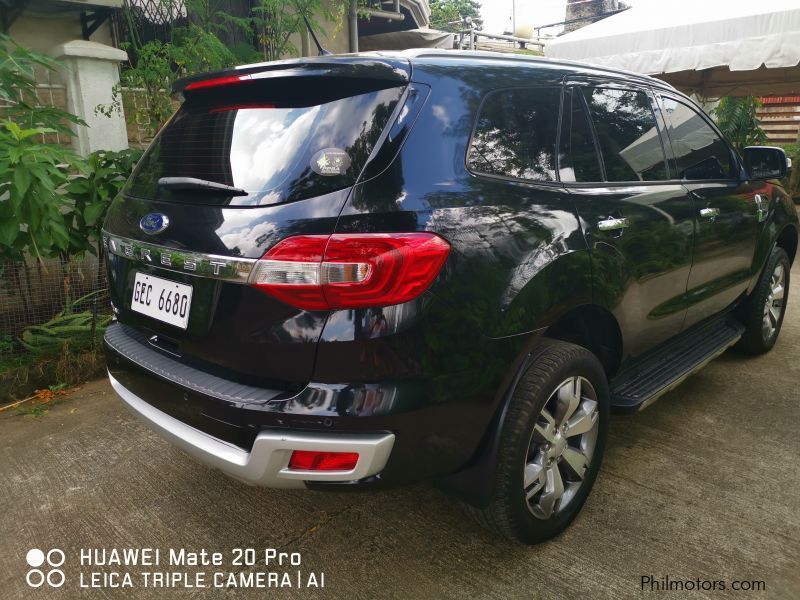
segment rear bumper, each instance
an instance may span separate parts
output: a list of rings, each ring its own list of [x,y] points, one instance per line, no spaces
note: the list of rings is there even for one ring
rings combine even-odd
[[[216,452],[195,454],[196,443],[187,449],[201,460],[242,478],[243,467],[260,438],[296,439],[368,441],[394,434],[390,455],[382,468],[374,464],[356,486],[350,485],[359,474],[328,478],[302,479],[315,486],[357,488],[387,487],[452,474],[473,459],[496,409],[497,390],[505,385],[498,379],[506,370],[509,351],[516,353],[517,340],[502,340],[475,349],[483,358],[483,366],[472,371],[447,374],[437,361],[420,362],[419,351],[426,341],[403,338],[418,328],[393,336],[362,341],[320,343],[317,365],[327,364],[325,372],[320,368],[320,380],[312,381],[299,390],[255,387],[256,382],[225,379],[209,372],[204,365],[189,358],[180,359],[151,345],[146,336],[126,324],[114,323],[107,327],[104,338],[109,373],[119,385],[151,408],[196,433],[221,444]],[[216,454],[239,457],[220,466]],[[267,350],[259,354],[263,362],[273,360]],[[244,478],[255,479],[247,470]]]
[[[369,434],[324,434],[285,431],[279,432],[263,431],[259,432],[250,451],[205,433],[159,410],[136,395],[109,373],[110,382],[114,390],[133,413],[165,438],[203,463],[216,468],[237,479],[255,485],[277,488],[291,488],[304,487],[306,481],[313,482],[344,483],[361,480],[379,474],[385,466],[391,453],[395,437],[393,433]],[[288,470],[288,463],[293,450],[357,452],[360,457],[354,469],[347,471],[330,471],[322,472]]]

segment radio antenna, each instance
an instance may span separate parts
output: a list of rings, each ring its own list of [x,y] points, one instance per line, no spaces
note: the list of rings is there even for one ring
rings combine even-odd
[[[324,56],[333,54],[331,52],[323,48],[316,35],[305,13],[302,11],[302,17],[311,36],[314,42],[318,49],[320,56]]]

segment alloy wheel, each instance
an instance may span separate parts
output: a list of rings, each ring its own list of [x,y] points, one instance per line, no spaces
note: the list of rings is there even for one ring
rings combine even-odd
[[[596,390],[585,377],[576,376],[563,381],[551,394],[538,417],[531,437],[524,468],[524,495],[529,511],[538,519],[548,519],[564,510],[575,497],[583,482],[592,461],[599,429],[599,414]]]
[[[785,265],[780,261],[775,267],[770,280],[769,291],[763,310],[762,332],[765,341],[770,340],[775,333],[784,307],[785,289]]]

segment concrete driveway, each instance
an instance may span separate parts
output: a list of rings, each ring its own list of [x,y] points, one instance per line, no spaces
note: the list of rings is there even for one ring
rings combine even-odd
[[[196,463],[143,427],[124,409],[105,381],[92,382],[41,418],[5,415],[0,418],[0,595],[4,598],[163,597],[165,590],[137,587],[131,590],[80,588],[80,573],[110,570],[79,565],[80,548],[149,548],[224,551],[227,571],[243,571],[229,564],[233,548],[275,549],[301,553],[301,567],[252,566],[249,570],[325,575],[324,590],[290,588],[259,590],[192,588],[178,594],[191,597],[242,596],[368,598],[470,598],[683,597],[687,594],[641,590],[641,578],[723,582],[728,592],[699,591],[692,597],[800,598],[800,391],[800,267],[793,270],[792,299],[780,341],[772,353],[754,360],[729,352],[643,413],[613,419],[605,464],[590,499],[572,527],[556,541],[534,548],[519,547],[491,536],[463,515],[455,503],[429,484],[370,494],[273,491],[248,487]],[[66,553],[66,583],[61,589],[31,590],[26,583],[26,552],[32,548],[59,548]],[[764,581],[765,592],[729,592],[734,581]],[[136,577],[158,568],[130,567]]]

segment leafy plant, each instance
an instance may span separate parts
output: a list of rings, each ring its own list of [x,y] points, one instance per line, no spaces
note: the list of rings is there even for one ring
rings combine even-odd
[[[447,23],[452,23],[456,21],[460,22],[467,17],[470,17],[476,29],[482,28],[482,20],[480,11],[481,7],[480,1],[472,0],[429,0],[431,12],[430,18],[431,26],[437,29],[441,29],[447,31],[458,31],[464,28],[461,23],[450,25]]]
[[[14,345],[13,338],[9,335],[2,335],[0,338],[0,362],[9,357],[14,353]]]
[[[7,35],[0,33],[0,98],[5,106],[0,107],[0,121],[13,121],[24,129],[45,128],[69,137],[74,134],[69,124],[86,125],[79,117],[54,107],[37,106],[35,69],[54,70],[59,64],[50,57],[33,51],[18,44]]]
[[[279,0],[262,0],[252,9],[253,15],[251,22],[263,54],[263,59],[267,61],[276,60],[288,54],[293,55],[298,51],[290,41],[290,36],[304,27],[300,11],[287,11],[284,3]]]
[[[5,104],[0,110],[0,261],[5,261],[4,273],[21,299],[25,312],[29,314],[30,303],[25,293],[22,274],[28,270],[24,257],[29,255],[39,259],[56,256],[65,257],[76,238],[71,237],[66,218],[61,209],[61,190],[71,170],[81,169],[81,161],[70,149],[49,142],[55,133],[72,134],[69,124],[83,124],[80,119],[60,109],[36,106],[36,69],[53,70],[58,64],[50,58],[20,46],[7,36],[0,36],[0,98]]]
[[[54,133],[70,133],[69,124],[82,124],[81,120],[59,109],[38,107],[33,100],[36,90],[35,69],[53,69],[58,65],[52,59],[25,49],[4,36],[0,41],[0,98],[10,105],[0,108],[0,189],[0,260],[4,266],[3,273],[21,299],[26,317],[32,317],[29,267],[25,260],[28,255],[38,260],[38,268],[46,271],[43,259],[59,258],[63,277],[63,288],[60,302],[56,301],[54,306],[69,306],[72,288],[70,262],[73,257],[82,257],[86,251],[95,252],[93,243],[99,239],[99,228],[109,202],[122,186],[139,155],[138,151],[95,153],[85,160],[76,155],[72,149],[50,141]],[[96,278],[100,286],[100,271]]]
[[[756,116],[756,112],[760,104],[756,97],[750,96],[746,97],[721,97],[719,104],[712,112],[720,129],[738,150],[750,145],[758,145],[766,143],[767,137],[760,125]]]
[[[94,243],[100,241],[101,229],[108,208],[111,202],[121,190],[136,163],[142,155],[142,151],[137,148],[115,152],[109,151],[95,151],[85,161],[84,171],[71,178],[65,189],[70,201],[71,228],[86,242],[86,249],[94,254]]]
[[[140,43],[132,15],[134,8],[127,0],[123,8],[131,41],[129,49],[135,58],[132,65],[122,72],[122,82],[125,87],[141,89],[145,96],[142,108],[127,111],[129,119],[148,125],[151,134],[155,134],[174,111],[174,106],[169,96],[173,82],[180,77],[204,71],[215,71],[243,63],[277,59],[298,53],[290,38],[293,34],[306,31],[303,14],[317,31],[321,29],[315,18],[341,23],[348,3],[344,0],[294,0],[290,2],[275,0],[252,0],[249,12],[243,16],[236,16],[222,9],[227,6],[225,0],[160,0],[163,14],[177,15],[185,3],[187,18],[167,27],[167,32],[163,39]],[[110,105],[97,107],[98,112],[109,114],[121,106],[119,99],[121,90],[116,89],[114,101]],[[221,40],[235,35],[255,42],[251,45],[240,43],[229,46]],[[359,0],[364,6],[368,0]]]
[[[176,76],[173,70],[170,46],[156,40],[147,43],[143,46],[137,49],[137,63],[135,67],[127,69],[122,72],[122,83],[129,88],[142,89],[144,96],[144,106],[129,117],[136,122],[149,124],[152,134],[156,133],[174,110],[169,95],[170,88]],[[122,92],[118,87],[114,92],[115,103]]]
[[[173,36],[174,41],[171,56],[175,66],[176,75],[182,76],[198,72],[218,70],[236,65],[236,59],[232,52],[226,47],[215,34],[195,25],[190,25],[189,27],[176,29]]]
[[[70,225],[84,243],[84,249],[98,256],[98,268],[95,274],[95,284],[98,289],[103,285],[103,272],[101,267],[104,262],[104,247],[100,242],[102,225],[111,202],[119,193],[127,180],[137,161],[141,158],[143,151],[138,149],[128,149],[121,151],[96,151],[87,158],[85,171],[73,177],[65,189],[72,203],[70,214],[72,218]]]
[[[74,350],[87,348],[93,345],[98,334],[102,332],[112,319],[110,314],[97,316],[96,311],[87,309],[78,310],[107,291],[103,289],[88,294],[76,300],[50,320],[40,325],[30,325],[24,329],[19,339],[19,343],[27,350],[36,356],[55,355],[63,351],[64,347],[68,345]]]
[[[800,195],[800,143],[785,144],[781,145],[792,162],[792,167],[788,176],[785,181],[789,194],[797,200]]]
[[[218,70],[235,65],[237,60],[233,53],[210,31],[192,24],[186,27],[175,27],[171,34],[172,41],[165,43],[159,40],[154,40],[136,48],[136,64],[122,72],[122,84],[127,87],[142,90],[145,95],[143,108],[138,108],[131,118],[137,122],[149,124],[150,133],[154,135],[175,110],[170,95],[173,82],[180,77],[197,72]],[[102,112],[106,113],[120,106],[121,89],[117,88],[114,92],[114,99],[111,106],[97,108]]]
[[[83,169],[82,162],[70,149],[41,141],[41,136],[54,131],[48,128],[38,127],[23,129],[14,121],[6,121],[0,128],[0,198],[0,257],[6,260],[21,261],[25,252],[37,258],[51,257],[70,253],[74,246],[83,246],[83,242],[70,229],[68,222],[69,216],[61,210],[65,200],[62,194],[63,186],[67,183],[71,167]]]
[[[47,142],[47,135],[57,133],[71,134],[68,123],[83,124],[79,118],[59,109],[36,106],[36,83],[34,72],[37,68],[51,70],[56,69],[57,63],[47,56],[36,53],[17,44],[7,36],[0,36],[0,98],[9,104],[0,109],[0,215],[0,258],[9,261],[21,261],[25,252],[37,258],[50,257],[69,252],[71,245],[80,241],[70,233],[62,206],[61,190],[71,170],[82,169],[82,163],[71,149]]]

